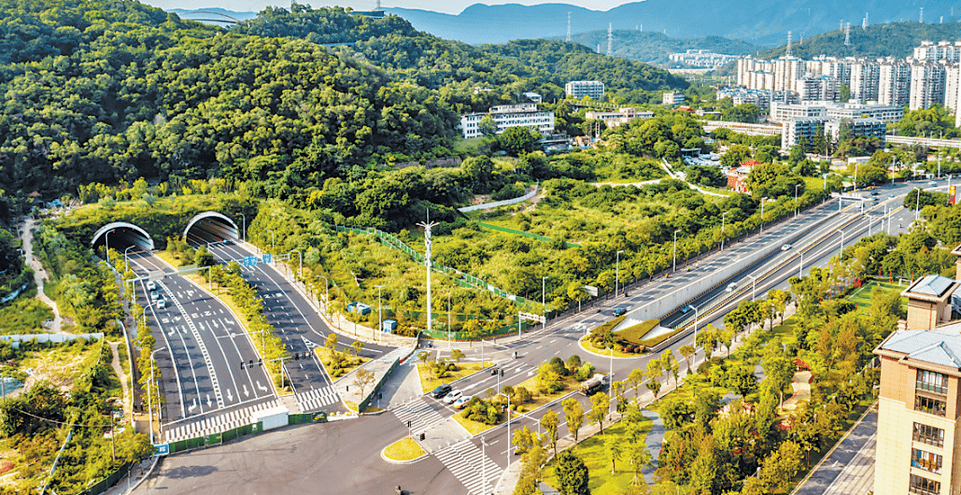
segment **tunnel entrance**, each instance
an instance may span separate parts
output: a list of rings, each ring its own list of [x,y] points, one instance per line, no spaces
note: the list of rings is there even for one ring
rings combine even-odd
[[[102,227],[95,233],[91,241],[91,246],[106,259],[107,248],[122,253],[129,251],[150,251],[155,248],[153,240],[148,233],[141,228],[133,224],[125,222],[113,222]]]
[[[240,239],[240,230],[236,224],[228,217],[220,213],[212,211],[207,211],[194,216],[190,221],[184,231],[184,237],[185,241],[192,245],[196,245],[227,241],[235,241]]]

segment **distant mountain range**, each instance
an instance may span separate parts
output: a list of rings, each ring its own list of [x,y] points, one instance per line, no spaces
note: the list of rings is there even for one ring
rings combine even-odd
[[[954,21],[961,17],[961,5],[956,10],[950,2],[925,0],[866,0],[862,2],[839,2],[832,0],[757,0],[750,2],[738,0],[646,0],[619,6],[607,11],[598,11],[570,5],[554,3],[529,6],[513,4],[492,6],[476,4],[455,15],[413,9],[389,8],[385,10],[408,20],[417,29],[448,39],[458,40],[473,44],[500,43],[515,39],[566,37],[568,13],[571,12],[571,30],[577,33],[607,29],[609,24],[616,30],[636,30],[660,32],[669,36],[689,38],[714,35],[743,40],[771,47],[785,43],[788,31],[792,31],[795,39],[839,29],[841,21],[852,23],[852,29],[859,28],[866,13],[870,24],[919,20],[920,8],[924,7],[924,22]]]
[[[837,29],[805,39],[800,44],[797,39],[792,45],[792,55],[808,60],[821,54],[838,57],[854,56],[872,58],[887,56],[904,57],[911,55],[922,40],[929,40],[936,43],[942,40],[952,41],[961,38],[961,22],[948,22],[936,24],[923,24],[913,21],[878,25],[871,25],[864,29],[859,26],[850,28],[849,38],[850,44],[845,46],[845,33]],[[775,48],[759,51],[756,56],[763,58],[773,58],[784,55],[786,51],[786,44]]]
[[[667,66],[670,53],[684,52],[689,49],[698,49],[710,52],[734,55],[742,55],[757,52],[765,47],[740,40],[734,40],[718,36],[707,36],[695,38],[673,38],[658,32],[630,30],[613,30],[612,55],[619,57]],[[571,40],[594,49],[600,46],[601,53],[606,53],[608,31],[603,29],[581,33],[572,34]],[[552,39],[563,40],[567,36],[560,36]]]

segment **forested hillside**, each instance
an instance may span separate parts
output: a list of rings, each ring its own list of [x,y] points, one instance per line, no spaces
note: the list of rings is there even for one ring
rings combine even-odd
[[[838,57],[852,56],[872,58],[891,56],[901,58],[911,55],[914,47],[919,46],[922,40],[928,40],[936,43],[942,40],[954,41],[958,39],[961,22],[948,22],[937,24],[924,24],[917,22],[899,22],[895,23],[870,25],[865,29],[852,25],[850,32],[850,46],[844,45],[845,33],[839,29],[813,36],[804,38],[802,42],[795,41],[792,45],[792,55],[809,60],[821,54]],[[784,55],[786,44],[775,48],[758,52],[760,58],[772,58]]]
[[[614,56],[651,63],[667,65],[670,61],[668,56],[672,53],[684,52],[689,49],[699,49],[709,52],[733,55],[739,55],[753,53],[764,47],[741,40],[731,39],[719,36],[707,36],[692,38],[674,38],[660,32],[632,30],[614,29],[612,45]],[[600,45],[602,50],[606,50],[607,42],[607,30],[595,30],[572,35],[572,41],[582,44],[590,48]]]
[[[6,98],[0,114],[0,183],[7,194],[22,196],[35,192],[49,198],[92,182],[111,184],[141,177],[220,178],[258,181],[257,193],[280,198],[333,177],[362,179],[368,170],[388,162],[451,156],[459,112],[517,100],[521,91],[541,91],[548,98],[560,97],[565,80],[604,76],[612,92],[643,97],[639,90],[686,86],[683,81],[644,64],[594,55],[579,45],[542,42],[527,44],[532,53],[519,53],[515,46],[482,49],[416,32],[407,22],[393,16],[382,19],[353,16],[339,8],[319,9],[293,4],[293,11],[271,8],[231,31],[187,21],[136,2],[49,0],[30,2],[0,0],[0,17],[5,35],[0,40],[0,89]],[[355,43],[330,49],[317,43]]]

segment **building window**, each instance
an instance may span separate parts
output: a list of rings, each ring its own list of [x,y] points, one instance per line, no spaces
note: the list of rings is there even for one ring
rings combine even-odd
[[[935,474],[941,474],[942,462],[942,456],[937,454],[930,453],[919,449],[912,449],[911,465],[916,468],[922,469]]]
[[[943,447],[944,441],[944,430],[942,429],[918,423],[914,423],[914,427],[913,440],[919,442],[938,447]]]
[[[911,493],[923,495],[940,495],[940,483],[923,477],[911,474],[910,477],[910,481],[909,492]]]
[[[946,414],[946,404],[944,401],[918,395],[917,394],[915,404],[915,410],[916,410],[944,417]]]
[[[939,373],[919,369],[917,372],[917,381],[916,383],[917,389],[939,394],[943,395],[947,395],[948,380],[946,375]]]

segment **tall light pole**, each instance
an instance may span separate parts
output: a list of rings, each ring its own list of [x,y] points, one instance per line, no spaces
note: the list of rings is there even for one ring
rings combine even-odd
[[[105,255],[108,265],[110,261],[109,256],[109,234],[115,230],[110,230],[112,231],[107,231],[105,234]]]
[[[427,282],[427,329],[430,330],[432,323],[432,305],[431,282],[432,256],[432,249],[431,228],[438,224],[435,222],[429,222],[429,212],[428,210],[428,222],[421,222],[417,224],[425,229],[425,246],[426,250],[425,263],[427,274],[426,280]]]
[[[853,185],[853,192],[856,193],[857,191],[857,186],[858,166],[859,165],[856,161],[855,166],[855,171]]]
[[[920,219],[919,218],[919,214],[920,210],[919,205],[920,200],[921,188],[917,186],[916,212],[916,220]]]
[[[452,347],[451,334],[451,293],[452,292],[448,291],[448,339],[449,347],[448,345],[449,351]]]
[[[942,152],[943,151],[939,150],[938,157],[938,170],[937,177],[940,178],[941,176],[941,164]]]
[[[799,278],[803,278],[803,253],[799,249],[798,252],[800,258],[799,259]]]
[[[376,286],[378,289],[378,320],[379,324],[378,327],[378,331],[382,332],[383,330],[382,310],[381,293],[381,289],[385,286],[383,285]]]
[[[488,493],[487,489],[486,466],[486,462],[483,462],[486,458],[486,444],[485,437],[481,436],[482,451],[482,479],[483,491],[484,495]],[[510,440],[508,437],[508,454],[509,452]]]
[[[273,230],[269,230],[272,236],[272,246],[271,251],[273,252],[275,248],[275,231]]]
[[[242,216],[243,220],[243,231],[242,238],[243,242],[246,242],[246,219],[244,214],[242,213],[238,213]]]
[[[755,301],[756,297],[756,280],[755,276],[750,275],[746,275],[752,279],[752,302]]]
[[[674,236],[673,247],[673,266],[672,271],[676,273],[676,251],[677,237],[677,233],[681,231],[679,230],[675,230],[673,236]]]
[[[616,268],[615,291],[615,298],[616,298],[618,294],[619,278],[619,254],[623,252],[622,250],[618,250],[617,252],[616,250]]]
[[[760,228],[760,232],[763,233],[764,218],[764,204],[767,198],[762,196],[761,201],[761,209]]]
[[[838,232],[840,233],[841,237],[841,243],[839,249],[839,261],[841,260],[843,256],[844,242],[844,233],[843,231],[839,229]]]
[[[299,256],[299,277],[303,278],[303,259],[302,252],[299,250],[294,250],[291,252],[297,252]]]
[[[697,335],[698,317],[698,309],[695,305],[688,304],[695,312],[694,335],[694,340],[693,344],[694,348],[694,357],[696,362]]]
[[[154,442],[152,415],[152,399],[151,386],[154,382],[154,356],[158,351],[165,350],[165,346],[155,350],[150,354],[151,376],[150,382],[148,384],[148,417],[150,428],[150,439],[152,445]]]
[[[323,278],[325,281],[325,302],[324,306],[325,312],[329,314],[328,308],[329,304],[329,281],[327,277],[321,275],[317,275],[318,278]]]
[[[796,184],[795,187],[795,218],[797,218],[798,214],[798,188],[801,184]]]
[[[128,251],[133,248],[137,246],[136,245],[132,245],[127,247],[124,251],[125,272],[129,271]]]
[[[550,277],[544,275],[542,278],[542,310],[544,318],[543,328],[546,328],[546,297],[545,299],[546,293],[546,279]]]
[[[724,249],[724,243],[725,239],[724,234],[725,220],[726,214],[729,212],[723,212],[722,215],[721,242],[721,249],[719,250],[723,251]]]

